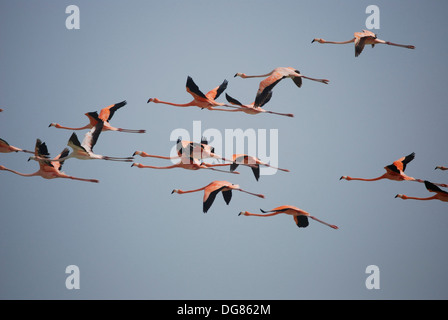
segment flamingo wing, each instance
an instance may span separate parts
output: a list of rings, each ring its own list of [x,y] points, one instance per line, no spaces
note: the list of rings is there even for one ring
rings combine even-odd
[[[253,173],[257,181],[259,180],[260,174],[260,168],[258,164],[257,165],[252,167],[251,165],[251,168]]]
[[[67,157],[69,154],[69,150],[68,148],[64,148],[62,152],[53,159],[56,160]],[[54,168],[59,171],[61,171],[63,163],[65,162],[65,160],[63,161],[52,161],[51,163]]]
[[[96,125],[99,119],[99,116],[97,112],[96,111],[94,112],[89,112],[84,114],[89,118],[90,124],[93,128]]]
[[[89,153],[81,144],[75,132],[73,132],[67,144],[70,147],[75,151],[76,150],[80,150],[85,153],[87,154]]]
[[[279,76],[281,77],[275,77],[275,75],[279,75],[276,73],[261,82],[260,86],[255,99],[254,106],[254,107],[258,107],[263,105],[265,104],[271,99],[272,95],[271,90],[285,77],[280,75]],[[270,78],[272,78],[272,82],[270,81],[266,83],[270,83],[269,84],[265,86],[261,86],[263,82],[269,79]]]
[[[367,37],[356,37],[355,42],[355,57],[358,57],[362,52],[365,46],[366,38]]]
[[[243,104],[236,99],[235,99],[226,93],[226,100],[230,103],[236,105],[243,106]]]
[[[302,85],[302,77],[292,77],[293,82],[300,88]],[[300,71],[299,70],[295,70],[296,73],[300,74]]]
[[[116,111],[127,104],[127,103],[124,99],[124,101],[114,104],[104,108],[100,111],[99,118],[104,121],[110,121],[112,118],[115,112]]]
[[[222,194],[225,201],[227,205],[229,204],[232,198],[232,190],[227,190],[229,191],[222,191]]]
[[[207,97],[203,94],[190,76],[188,76],[187,79],[186,87],[187,91],[195,97],[199,97],[203,99],[207,99]]]
[[[447,195],[448,195],[448,192],[445,191],[441,189],[437,186],[430,182],[425,180],[424,182],[426,187],[428,191],[437,193],[441,193]]]
[[[227,88],[228,82],[227,80],[224,80],[222,84],[207,93],[206,96],[208,99],[213,100],[217,99],[222,93]]]
[[[42,158],[49,159],[49,154],[48,149],[45,142],[41,143],[43,142],[39,139],[36,140],[35,151],[35,156]],[[42,171],[44,168],[46,166],[53,166],[49,160],[39,160],[39,165]]]
[[[415,153],[414,152],[410,154],[401,159],[402,167],[402,171],[405,171],[406,167],[407,164],[412,161],[415,157]]]
[[[211,192],[210,188],[206,188],[204,192],[203,207],[203,212],[205,213],[209,210],[213,203],[216,197],[216,195],[226,186],[222,186],[218,188],[212,191]]]
[[[309,225],[309,221],[307,216],[303,215],[296,215],[298,216],[294,216],[294,218],[296,225],[300,228],[304,228],[308,226]]]
[[[100,119],[95,126],[90,131],[86,133],[84,138],[80,146],[85,150],[89,152],[92,152],[94,147],[103,128],[104,124],[104,123],[102,119]]]
[[[9,143],[4,140],[0,138],[0,145],[2,145],[6,147],[10,146]]]

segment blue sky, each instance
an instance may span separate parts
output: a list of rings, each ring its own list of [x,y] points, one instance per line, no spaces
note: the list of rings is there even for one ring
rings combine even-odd
[[[1,1],[0,6],[0,84],[2,91],[0,98],[0,137],[15,146],[32,149],[37,138],[44,140],[53,156],[65,147],[72,132],[47,127],[52,122],[74,127],[88,124],[84,114],[126,99],[127,105],[116,113],[110,124],[123,128],[146,129],[146,134],[102,132],[94,151],[113,156],[130,156],[137,150],[168,156],[174,142],[169,139],[174,129],[186,129],[192,134],[194,121],[200,121],[202,130],[251,129],[278,130],[278,166],[292,170],[254,179],[249,168],[239,168],[240,176],[210,171],[132,169],[128,163],[70,159],[63,166],[67,174],[100,180],[99,185],[61,179],[26,178],[0,171],[2,213],[0,217],[0,299],[448,299],[446,270],[448,261],[444,254],[448,222],[446,202],[404,200],[393,198],[398,193],[422,197],[430,196],[422,183],[385,181],[369,182],[338,180],[341,175],[370,178],[384,174],[383,167],[414,151],[417,157],[406,168],[407,175],[436,182],[448,183],[446,172],[433,170],[436,165],[448,165],[448,152],[445,146],[448,113],[445,103],[447,42],[442,42],[447,4],[436,1],[248,1],[95,1]],[[330,79],[330,85],[305,80],[299,90],[289,78],[278,84],[266,109],[296,115],[292,118],[263,114],[255,116],[145,103],[151,97],[184,104],[192,99],[185,89],[186,76],[191,76],[204,93],[228,79],[226,92],[246,104],[254,100],[260,79],[233,78],[234,73],[264,74],[279,66],[296,68],[309,77]],[[417,46],[415,50],[379,45],[367,48],[355,59],[353,44],[337,45],[310,44],[315,37],[338,41],[352,39],[353,33],[365,29],[366,7],[373,4],[380,8],[380,29],[375,31],[380,39]],[[239,183],[243,189],[267,195],[264,200],[236,191],[228,206],[219,195],[207,214],[202,213],[202,193],[171,194],[172,189],[199,189],[215,179]],[[337,231],[310,220],[309,228],[299,229],[287,215],[264,218],[238,216],[239,211],[257,212],[288,204],[296,206],[340,227]],[[0,154],[0,165],[29,174],[39,166],[24,153]],[[379,266],[382,288],[369,291],[365,285],[368,265]],[[80,290],[67,290],[65,267],[76,264],[80,270]],[[73,4],[80,8],[80,30],[67,30],[65,8]],[[151,165],[170,165],[169,161],[136,157],[136,162]]]

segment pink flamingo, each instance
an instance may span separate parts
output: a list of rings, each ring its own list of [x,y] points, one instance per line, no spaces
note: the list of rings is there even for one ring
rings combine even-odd
[[[367,30],[363,30],[362,32],[354,32],[354,36],[351,40],[338,42],[332,41],[327,41],[323,39],[319,38],[313,39],[311,43],[316,42],[320,43],[339,44],[346,44],[354,42],[355,46],[355,57],[358,57],[361,53],[366,45],[372,45],[372,49],[376,44],[384,44],[401,47],[411,49],[415,49],[415,46],[411,45],[406,45],[398,44],[378,39],[376,34],[372,32]]]
[[[245,105],[230,96],[226,93],[226,98],[228,102],[234,105],[238,106],[235,110],[231,110],[231,111],[236,112],[240,111],[241,112],[252,115],[262,113],[268,113],[273,114],[290,117],[294,117],[294,115],[289,113],[279,113],[263,109],[262,106],[264,105],[271,99],[272,95],[272,91],[271,90],[261,105],[257,107],[255,107],[255,102],[250,103],[252,104],[247,104]]]
[[[240,215],[265,217],[277,215],[282,213],[292,215],[296,224],[300,228],[306,228],[309,224],[308,218],[312,219],[328,226],[334,229],[339,229],[336,225],[329,224],[310,215],[310,213],[296,207],[287,205],[283,205],[275,208],[271,210],[267,211],[260,209],[262,213],[268,213],[266,214],[259,214],[251,213],[247,211],[243,211],[238,214]]]
[[[260,82],[258,91],[257,92],[254,104],[254,107],[258,107],[263,105],[270,94],[270,92],[278,82],[285,78],[291,78],[294,82],[299,88],[302,86],[302,78],[327,84],[330,82],[326,79],[317,79],[308,77],[301,74],[299,70],[291,67],[278,67],[268,73],[261,75],[247,75],[244,73],[235,73],[234,78],[238,76],[245,79],[248,78],[263,77],[267,78]]]
[[[232,190],[235,190],[247,193],[264,199],[264,195],[252,193],[241,189],[239,185],[231,183],[227,181],[214,181],[206,186],[198,189],[185,191],[178,189],[174,189],[171,194],[176,193],[180,194],[204,191],[203,204],[203,212],[206,213],[214,202],[216,195],[220,192],[222,192],[225,201],[228,206],[232,197]]]
[[[396,198],[401,198],[405,200],[409,199],[420,200],[431,200],[436,199],[441,201],[448,202],[448,192],[442,190],[434,184],[426,180],[424,181],[426,189],[430,192],[434,192],[437,193],[433,196],[425,198],[411,197],[407,196],[403,194],[398,194],[394,197]]]
[[[413,160],[415,156],[415,152],[410,154],[395,161],[392,164],[385,167],[386,173],[376,178],[370,179],[357,178],[353,178],[349,176],[342,176],[339,180],[344,179],[350,181],[350,180],[371,181],[375,181],[383,179],[388,179],[396,181],[414,181],[423,183],[424,180],[415,178],[408,176],[404,173],[407,164]],[[436,184],[443,187],[448,186],[445,184]]]
[[[40,139],[37,139],[36,143],[35,152],[35,156],[40,158],[43,160],[39,160],[39,170],[35,172],[30,174],[26,174],[15,171],[7,168],[3,166],[0,166],[0,170],[8,171],[18,175],[25,176],[25,177],[40,176],[45,179],[63,178],[82,181],[89,182],[98,183],[99,181],[95,179],[86,179],[74,177],[61,172],[63,162],[57,161],[59,158],[67,156],[69,152],[68,148],[66,148],[57,156],[53,160],[49,158],[49,155],[47,147],[45,143],[42,143]]]
[[[269,167],[286,172],[291,172],[287,169],[284,169],[272,166],[268,164],[263,162],[257,158],[253,156],[251,156],[244,154],[235,154],[232,156],[233,162],[230,167],[230,171],[232,172],[241,164],[249,166],[251,168],[256,179],[258,182],[260,175],[260,165],[266,166]]]
[[[96,111],[92,112],[84,113],[89,119],[89,124],[82,127],[77,128],[65,127],[57,123],[52,123],[48,126],[53,127],[61,129],[73,130],[77,130],[92,129],[97,124],[99,119],[104,121],[103,131],[115,131],[133,133],[145,133],[147,130],[134,130],[128,129],[118,128],[111,126],[109,122],[112,118],[115,112],[127,104],[126,100],[118,103],[111,105],[102,109],[101,110],[99,116]]]
[[[147,103],[152,102],[156,103],[160,103],[174,106],[179,107],[186,107],[195,106],[204,109],[219,111],[231,111],[233,110],[215,108],[222,106],[233,107],[233,106],[218,102],[216,100],[222,93],[227,87],[228,81],[225,79],[221,85],[213,89],[206,94],[203,94],[199,88],[190,76],[187,77],[186,88],[187,92],[193,96],[193,100],[191,102],[182,104],[168,102],[159,100],[158,98],[152,98],[148,99]]]

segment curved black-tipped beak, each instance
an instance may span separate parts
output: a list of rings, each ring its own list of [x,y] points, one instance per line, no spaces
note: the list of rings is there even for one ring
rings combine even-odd
[[[315,40],[314,38],[311,42],[311,43],[315,42]]]
[[[47,127],[51,127],[51,123],[50,125]]]
[[[236,77],[237,77],[237,73],[233,76]]]
[[[151,102],[151,98],[150,97],[147,101],[147,103]]]
[[[343,176],[341,176],[339,180],[342,180],[343,178]]]
[[[239,216],[243,213],[241,212],[237,215]]]
[[[398,193],[395,197],[396,199],[398,197]]]
[[[172,195],[174,193],[174,189],[171,193]]]

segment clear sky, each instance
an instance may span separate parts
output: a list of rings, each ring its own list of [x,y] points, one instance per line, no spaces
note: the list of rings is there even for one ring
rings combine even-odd
[[[202,131],[225,133],[225,129],[277,130],[278,165],[291,171],[262,176],[257,182],[248,167],[238,167],[239,175],[209,171],[133,169],[129,163],[71,159],[64,163],[63,171],[74,176],[99,179],[99,184],[59,179],[28,178],[0,171],[0,299],[448,299],[447,252],[448,205],[440,201],[418,201],[393,198],[398,193],[421,197],[431,196],[422,183],[384,180],[370,182],[338,180],[343,175],[372,178],[383,175],[385,166],[414,151],[416,156],[406,169],[407,175],[436,182],[448,183],[447,173],[433,168],[438,165],[448,166],[446,88],[446,16],[448,3],[440,1],[232,1],[11,1],[0,1],[0,109],[0,137],[13,145],[32,150],[37,138],[45,141],[53,157],[65,147],[72,131],[47,127],[52,122],[74,127],[87,125],[86,113],[126,99],[127,105],[116,113],[110,123],[118,127],[148,130],[145,134],[102,132],[94,151],[102,155],[130,156],[137,150],[168,156],[174,143],[171,136],[176,129],[193,133],[193,122],[199,121]],[[254,100],[260,79],[233,78],[234,73],[264,74],[279,66],[296,68],[307,76],[331,80],[328,85],[306,80],[299,90],[289,78],[278,83],[265,109],[294,114],[294,119],[267,114],[251,115],[145,103],[150,97],[180,103],[192,101],[184,86],[189,75],[204,93],[228,79],[226,92],[246,104]],[[352,39],[353,33],[366,28],[366,6],[376,4],[380,10],[379,39],[416,46],[415,50],[379,45],[367,48],[355,59],[353,44],[339,45],[310,44],[315,37],[338,41]],[[228,206],[219,194],[207,215],[202,212],[202,193],[170,194],[173,189],[198,189],[214,180],[224,180],[240,184],[244,190],[265,194],[265,200],[236,191]],[[311,220],[308,228],[297,228],[291,216],[281,215],[268,218],[237,216],[240,211],[258,212],[287,204],[296,206],[327,222],[340,226],[337,231]],[[23,153],[0,154],[0,165],[25,173],[35,172],[39,165]],[[80,269],[80,289],[67,290],[65,268],[74,264]],[[76,4],[80,11],[80,30],[66,29],[66,8]],[[367,266],[376,264],[380,271],[380,289],[366,289]],[[158,166],[171,165],[171,161],[136,157],[136,162]],[[77,131],[81,139],[86,131]],[[217,101],[225,102],[224,93]]]

